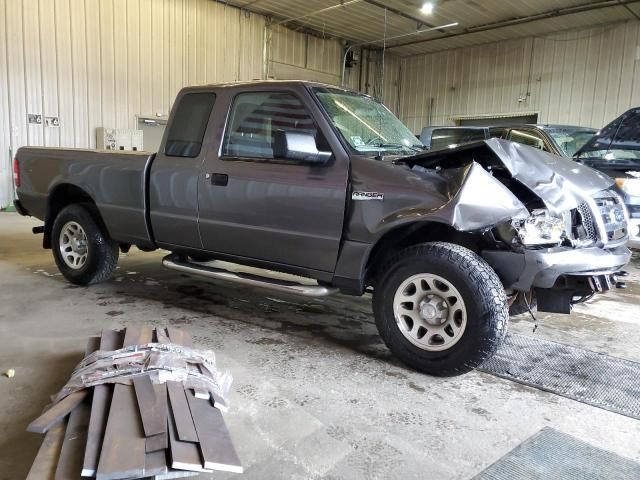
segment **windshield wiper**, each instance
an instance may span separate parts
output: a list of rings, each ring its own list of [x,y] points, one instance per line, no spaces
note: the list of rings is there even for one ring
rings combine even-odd
[[[387,148],[404,148],[409,149],[416,152],[421,152],[425,149],[421,146],[416,144],[417,145],[408,145],[396,143],[377,143],[371,145],[372,147]]]

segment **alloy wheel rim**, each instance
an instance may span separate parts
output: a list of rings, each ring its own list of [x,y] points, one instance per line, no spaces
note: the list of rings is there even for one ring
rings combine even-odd
[[[88,255],[88,243],[86,233],[80,224],[74,221],[70,221],[65,223],[61,230],[59,240],[59,249],[63,260],[67,266],[75,270],[79,270],[85,265]]]
[[[449,349],[458,342],[463,335],[467,324],[467,314],[462,295],[449,281],[438,275],[422,273],[409,277],[398,287],[393,301],[394,316],[400,330],[404,337],[417,347],[429,351],[441,351]]]

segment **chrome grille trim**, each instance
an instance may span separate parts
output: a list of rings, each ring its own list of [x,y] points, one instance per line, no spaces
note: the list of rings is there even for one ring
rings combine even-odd
[[[628,238],[628,215],[621,199],[617,193],[611,190],[604,190],[597,193],[585,202],[589,205],[592,219],[598,232],[598,239],[604,244],[610,246],[626,242]]]
[[[577,208],[579,214],[581,219],[582,225],[585,230],[586,235],[588,240],[590,240],[593,242],[597,242],[599,238],[595,222],[590,208],[587,202],[582,202]]]

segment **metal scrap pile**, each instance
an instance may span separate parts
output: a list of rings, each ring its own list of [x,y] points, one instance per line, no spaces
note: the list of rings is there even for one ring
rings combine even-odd
[[[99,480],[149,478],[161,479],[180,478],[218,470],[242,473],[242,468],[221,412],[227,409],[225,397],[231,382],[230,374],[217,371],[213,354],[192,347],[190,336],[180,329],[152,327],[129,327],[124,331],[105,330],[100,337],[90,337],[84,359],[75,369],[69,381],[54,398],[53,402],[42,415],[29,424],[27,431],[47,434],[26,479],[78,479],[82,477],[93,477]]]

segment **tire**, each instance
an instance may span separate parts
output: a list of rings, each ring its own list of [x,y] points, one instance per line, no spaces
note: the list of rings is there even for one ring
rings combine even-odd
[[[527,313],[530,313],[524,300],[525,292],[517,292],[514,300],[509,307],[509,316],[515,316]],[[534,292],[530,291],[531,292],[526,292],[526,297],[528,301],[531,311],[534,312],[537,310],[537,299]]]
[[[465,373],[477,367],[494,354],[505,335],[509,316],[506,296],[502,283],[493,269],[480,257],[469,249],[457,245],[441,242],[433,242],[410,247],[398,253],[385,264],[375,285],[373,297],[373,309],[379,334],[393,354],[410,367],[425,373],[437,376],[452,376]],[[411,311],[411,318],[401,314],[414,307],[415,302],[397,302],[396,299],[410,298],[416,300],[421,298],[419,312]],[[413,294],[417,280],[426,276],[431,277]],[[409,323],[419,327],[413,335],[407,333]],[[434,286],[426,290],[436,295],[427,294],[424,298],[423,290],[428,283]],[[418,338],[423,324],[428,328],[422,339]],[[429,317],[434,313],[445,317],[441,319]],[[441,326],[428,323],[442,321]],[[435,308],[430,304],[439,298]],[[396,321],[396,310],[401,313]],[[417,316],[418,320],[414,323],[412,319]]]
[[[68,281],[77,285],[87,285],[106,281],[112,276],[117,264],[119,253],[118,243],[111,240],[101,223],[96,220],[97,214],[92,204],[72,204],[62,209],[55,219],[52,230],[52,249],[54,258],[59,270]],[[69,262],[73,263],[75,267],[71,266]],[[69,254],[64,256],[63,251]]]

